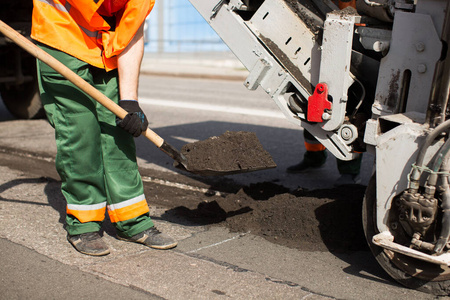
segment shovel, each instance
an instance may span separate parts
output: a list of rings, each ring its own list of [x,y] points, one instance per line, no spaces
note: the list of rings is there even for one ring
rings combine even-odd
[[[176,161],[174,165],[189,172],[201,175],[226,175],[253,171],[277,167],[270,156],[262,147],[256,137],[252,133],[236,132],[227,132],[223,135],[219,137],[214,137],[204,141],[195,142],[184,146],[181,152],[168,143],[161,137],[149,128],[142,134],[166,154]],[[22,35],[0,20],[0,32],[10,39],[19,46],[41,61],[45,63],[113,113],[122,120],[127,114],[127,112],[80,77],[60,62],[34,44]],[[222,151],[222,158],[217,151],[217,145]],[[253,150],[247,156],[245,152],[250,149]],[[190,157],[197,162],[190,163]],[[259,158],[255,162],[255,156]],[[235,148],[228,148],[231,146]]]

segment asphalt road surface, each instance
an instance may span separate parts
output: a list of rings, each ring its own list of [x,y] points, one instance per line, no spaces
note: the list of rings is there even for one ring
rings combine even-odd
[[[87,257],[76,252],[65,240],[63,225],[65,209],[59,178],[54,169],[55,146],[52,129],[45,120],[18,121],[2,113],[3,120],[0,125],[0,247],[9,253],[0,258],[0,293],[10,299],[51,299],[63,296],[68,299],[90,299],[105,296],[118,300],[130,288],[137,298],[194,299],[220,299],[224,298],[245,299],[435,299],[434,296],[404,288],[393,281],[378,265],[368,250],[361,249],[335,252],[325,249],[314,251],[282,245],[275,239],[270,240],[251,231],[230,231],[227,220],[257,212],[245,210],[225,211],[225,220],[209,219],[197,214],[199,205],[214,199],[227,199],[225,195],[240,196],[239,191],[253,183],[276,184],[290,190],[299,188],[318,189],[331,188],[338,175],[334,158],[330,156],[325,167],[308,174],[288,175],[284,171],[287,166],[300,160],[304,150],[301,130],[280,117],[277,109],[265,93],[247,91],[240,82],[143,76],[140,86],[141,101],[150,121],[150,127],[179,149],[183,144],[220,134],[227,130],[242,130],[255,132],[266,150],[272,155],[279,168],[259,172],[215,178],[200,178],[174,169],[171,160],[143,137],[137,139],[138,157],[152,216],[157,226],[180,240],[178,248],[167,251],[155,251],[142,246],[118,241],[111,225],[105,221],[103,235],[112,250],[110,255],[102,258]],[[367,182],[370,175],[371,158],[367,154],[364,161],[363,182]],[[70,283],[83,277],[84,292],[80,298],[75,295],[78,286]],[[44,292],[42,283],[34,278],[47,277]],[[114,296],[100,293],[98,289],[109,289]],[[254,201],[265,202],[255,196]]]

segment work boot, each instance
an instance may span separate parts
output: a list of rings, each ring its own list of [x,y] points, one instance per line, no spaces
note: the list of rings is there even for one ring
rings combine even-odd
[[[101,256],[109,254],[110,250],[106,244],[102,239],[98,232],[88,232],[90,233],[85,233],[77,235],[68,235],[67,237],[68,241],[72,244],[75,249],[81,253],[88,255],[97,256]]]
[[[336,181],[334,184],[335,187],[346,185],[359,184],[361,183],[361,178],[359,174],[342,174]]]
[[[119,239],[126,241],[140,243],[152,248],[157,249],[164,250],[176,247],[178,243],[173,238],[165,234],[160,232],[155,226],[151,228],[146,230],[129,238],[125,237],[118,236]]]
[[[327,154],[326,151],[306,151],[303,160],[299,163],[295,165],[289,167],[285,170],[289,173],[299,173],[304,172],[310,169],[318,168],[322,167],[325,163],[327,158]]]

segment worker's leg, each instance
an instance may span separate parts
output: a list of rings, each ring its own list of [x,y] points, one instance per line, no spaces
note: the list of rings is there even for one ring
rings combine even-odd
[[[129,134],[116,126],[115,116],[95,101],[85,95],[61,76],[42,63],[38,63],[39,80],[41,95],[48,118],[55,130],[58,152],[56,162],[56,166],[62,180],[62,191],[67,201],[66,228],[68,232],[68,239],[77,250],[83,253],[93,255],[104,255],[109,253],[109,249],[97,233],[104,218],[106,205],[108,208],[110,217],[121,235],[130,241],[142,243],[148,246],[160,249],[167,249],[176,246],[176,241],[155,229],[148,213],[149,209],[144,196],[142,182],[137,169],[134,140]],[[118,88],[117,73],[107,73],[102,70],[96,69],[74,58],[56,50],[42,46],[49,53],[61,61],[89,83],[112,98],[117,102]]]
[[[144,195],[143,184],[138,169],[136,161],[135,145],[133,137],[128,133],[116,125],[115,121],[116,117],[108,110],[101,106],[97,105],[98,116],[102,130],[101,146],[103,155],[104,169],[104,173],[108,199],[108,210],[110,218],[117,230],[119,238],[131,242],[137,242],[156,249],[169,249],[175,247],[178,243],[171,237],[158,231],[154,226],[152,221],[149,216],[149,209]],[[97,69],[94,73],[95,83],[95,87],[117,103],[118,100],[117,75],[113,72],[107,73],[102,70]]]
[[[362,159],[362,153],[359,153],[355,159],[347,161],[339,160],[338,158],[337,163],[338,169],[340,174],[359,174],[360,172],[361,165]]]
[[[318,168],[325,164],[327,156],[326,148],[311,134],[305,130],[303,131],[305,147],[306,151],[301,162],[295,165],[291,166],[287,168],[287,172],[292,173],[296,173],[305,171],[312,168]]]
[[[337,159],[337,164],[338,170],[341,175],[339,179],[335,183],[334,185],[337,186],[348,184],[358,184],[361,182],[360,171],[362,161],[363,153],[359,153],[355,159],[349,161],[345,161]]]
[[[101,148],[94,145],[100,145],[100,127],[98,123],[95,109],[96,103],[62,76],[42,62],[38,62],[39,81],[41,97],[49,122],[55,129],[55,135],[57,148],[56,167],[62,181],[62,192],[67,202],[66,229],[70,235],[78,235],[86,233],[99,231],[105,215],[106,203],[106,196],[104,184]],[[89,65],[57,50],[42,46],[42,48],[59,60],[87,81],[92,83],[92,77],[89,71]]]
[[[104,175],[108,205],[108,213],[120,236],[127,237],[133,236],[152,227],[153,223],[149,216],[149,208],[144,195],[143,185],[136,161],[136,152],[134,138],[128,133],[116,125],[116,118],[114,114],[99,104],[97,104],[98,119],[101,127],[101,144],[98,145],[102,152]],[[117,71],[106,72],[100,69],[94,69],[92,72],[94,76],[94,86],[114,102],[118,103],[118,90]]]

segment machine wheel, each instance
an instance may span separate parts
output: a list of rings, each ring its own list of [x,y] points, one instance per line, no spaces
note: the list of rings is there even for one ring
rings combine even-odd
[[[44,110],[39,96],[36,66],[36,59],[32,56],[25,53],[16,46],[4,48],[0,59],[4,59],[5,63],[0,70],[1,76],[12,77],[18,76],[17,68],[20,68],[20,72],[24,76],[25,80],[19,84],[12,81],[0,83],[0,95],[6,107],[16,118],[23,119],[36,119],[45,117]]]
[[[374,174],[369,183],[364,197],[362,214],[364,231],[367,241],[372,252],[378,262],[385,271],[394,279],[404,286],[424,292],[436,295],[450,295],[450,268],[425,262],[381,248],[372,243],[372,237],[378,233],[376,226],[376,182]]]
[[[14,85],[8,87],[4,85],[0,85],[0,93],[4,103],[7,109],[16,117],[20,119],[36,119],[44,117],[44,112],[40,98],[39,93],[36,82],[28,82],[18,86]]]

